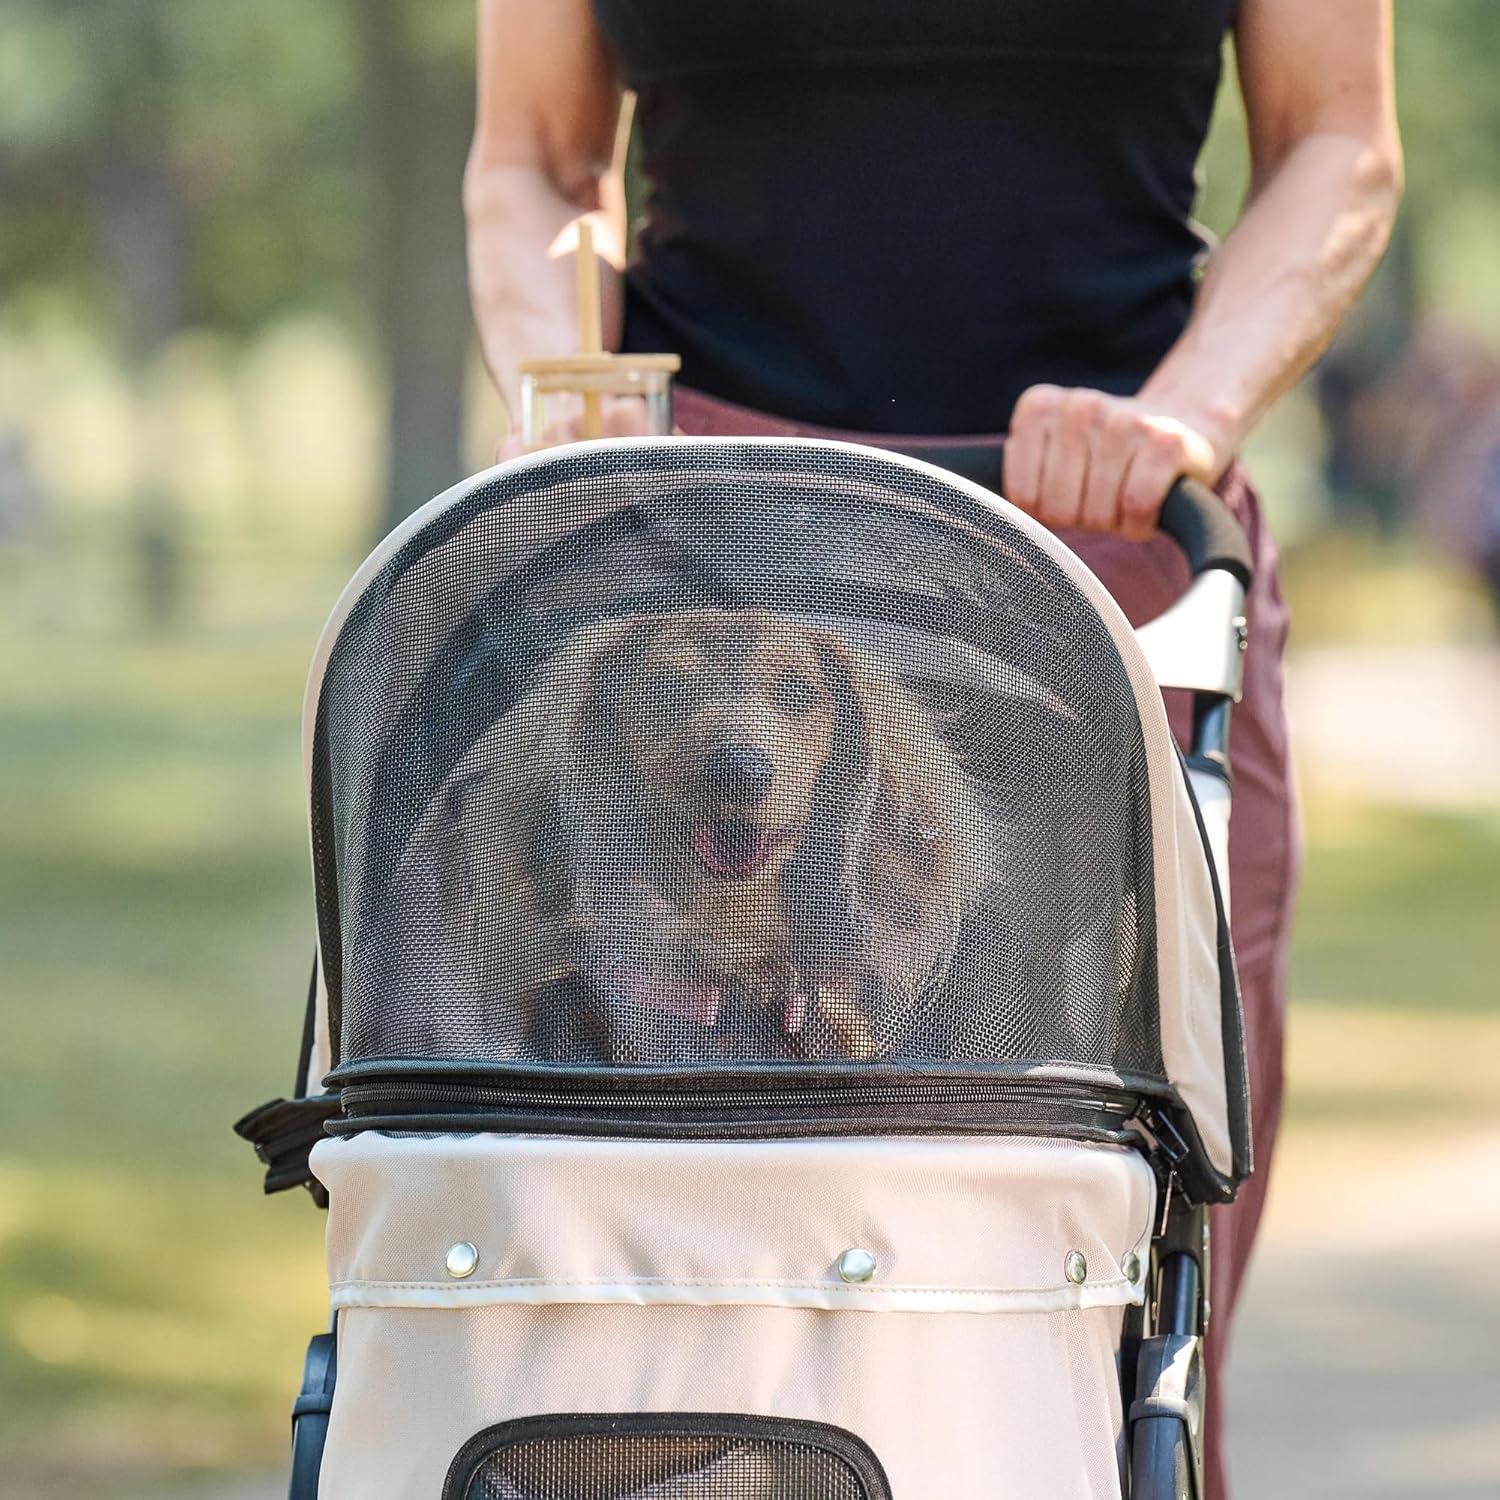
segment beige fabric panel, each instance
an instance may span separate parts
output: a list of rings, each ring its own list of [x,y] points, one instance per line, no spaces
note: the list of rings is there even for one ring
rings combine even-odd
[[[1158,968],[1162,998],[1160,1016],[1162,1051],[1166,1072],[1196,1124],[1209,1160],[1226,1177],[1233,1172],[1233,1150],[1229,1125],[1216,909],[1209,866],[1188,791],[1169,741],[1171,786],[1153,794],[1153,837],[1157,876]],[[1161,867],[1170,860],[1170,872]]]
[[[1226,917],[1230,917],[1231,892],[1229,886],[1229,834],[1232,800],[1230,784],[1221,776],[1190,767],[1188,775],[1205,828]]]
[[[334,1306],[470,1307],[505,1302],[755,1304],[873,1311],[989,1312],[1052,1311],[1138,1302],[1143,1288],[1121,1268],[1131,1256],[1145,1262],[1153,1214],[1155,1179],[1141,1155],[1126,1148],[1018,1138],[902,1138],[692,1142],[491,1135],[403,1137],[367,1133],[317,1144],[312,1167],[329,1191],[328,1262]],[[849,1284],[837,1272],[841,1255],[852,1248],[870,1252],[877,1266],[867,1283]],[[447,1248],[463,1241],[477,1247],[478,1266],[458,1281],[445,1270]],[[1081,1281],[1068,1277],[1069,1256],[1077,1252],[1088,1268]]]
[[[513,1305],[469,1309],[355,1308],[339,1313],[339,1374],[319,1490],[324,1500],[437,1500],[452,1457],[471,1436],[498,1420],[556,1412],[701,1411],[787,1417],[831,1423],[861,1437],[881,1460],[897,1500],[993,1500],[1002,1496],[1071,1500],[1120,1500],[1121,1411],[1116,1359],[1121,1309],[960,1317],[901,1312],[880,1315],[766,1306]]]
[[[1118,1500],[1121,1415],[1116,1357],[1123,1306],[1141,1295],[1120,1262],[1147,1249],[1154,1208],[1152,1173],[1137,1153],[1121,1148],[1004,1137],[693,1143],[492,1136],[363,1135],[319,1143],[312,1162],[330,1192],[329,1263],[339,1315],[339,1375],[320,1490],[326,1500],[434,1500],[451,1459],[471,1435],[498,1420],[556,1412],[720,1411],[828,1422],[860,1435],[881,1458],[898,1497],[1045,1495],[1051,1500]],[[876,1256],[875,1277],[863,1286],[842,1283],[834,1269],[843,1250],[858,1246]],[[447,1247],[463,1239],[480,1252],[474,1276],[455,1281],[443,1271]],[[1065,1273],[1071,1249],[1089,1262],[1081,1286]]]
[[[316,959],[317,967],[314,1006],[314,1023],[306,1076],[309,1093],[317,1092],[332,1066],[332,1052],[328,998],[320,947]]]

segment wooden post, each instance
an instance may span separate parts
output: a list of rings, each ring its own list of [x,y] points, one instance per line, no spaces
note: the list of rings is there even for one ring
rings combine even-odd
[[[576,277],[579,331],[579,352],[585,356],[602,354],[600,285],[592,225],[586,217],[578,220],[576,263]],[[602,400],[600,392],[586,389],[582,394],[583,406],[583,430],[585,438],[598,438],[603,435]]]
[[[550,397],[565,397],[582,401],[582,437],[593,440],[604,436],[603,402],[607,395],[651,402],[658,419],[669,417],[670,381],[680,368],[680,357],[670,354],[611,354],[602,348],[601,286],[592,224],[584,218],[577,222],[575,273],[579,350],[569,356],[523,359],[519,372],[531,395],[534,419],[542,413],[541,403]],[[530,433],[532,442],[544,441],[542,433]]]

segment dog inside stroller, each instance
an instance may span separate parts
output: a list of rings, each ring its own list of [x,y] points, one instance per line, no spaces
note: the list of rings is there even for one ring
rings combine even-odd
[[[314,662],[304,719],[319,943],[296,1093],[241,1120],[275,1188],[304,1183],[326,1207],[334,1332],[314,1338],[294,1422],[293,1497],[489,1500],[879,1500],[883,1497],[1172,1498],[1199,1494],[1207,1204],[1229,1200],[1251,1166],[1239,1004],[1220,883],[1228,812],[1227,722],[1243,643],[1244,539],[1211,493],[1180,483],[1162,514],[1194,565],[1188,595],[1139,634],[1066,546],[980,484],[920,460],[829,441],[646,438],[579,444],[507,463],[432,501],[378,547],[339,600]],[[1162,684],[1195,692],[1195,744],[1184,760],[1167,730]]]

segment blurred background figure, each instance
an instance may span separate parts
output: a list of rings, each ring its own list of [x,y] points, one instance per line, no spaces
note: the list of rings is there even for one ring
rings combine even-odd
[[[1435,315],[1421,320],[1389,365],[1355,387],[1337,428],[1350,481],[1362,491],[1390,494],[1395,503],[1392,522],[1409,521],[1462,568],[1472,570],[1488,590],[1500,625],[1500,357],[1482,337]]]
[[[299,1023],[312,932],[297,723],[305,665],[321,621],[354,564],[390,521],[491,458],[506,426],[471,343],[459,187],[473,116],[473,9],[411,0],[9,0],[0,19],[0,1224],[0,1495],[259,1499],[281,1493],[287,1405],[307,1331],[322,1319],[321,1219],[306,1200],[258,1200],[258,1173],[227,1124],[245,1106],[285,1086],[286,1041]],[[1274,1192],[1237,1332],[1232,1443],[1241,1500],[1459,1500],[1500,1492],[1500,1302],[1483,1268],[1500,1249],[1500,1011],[1500,666],[1485,568],[1494,569],[1500,213],[1500,7],[1491,0],[1426,0],[1398,7],[1397,55],[1409,184],[1401,239],[1340,345],[1257,439],[1250,456],[1285,546],[1294,619],[1292,689],[1309,845],[1292,983],[1289,1113]],[[1246,190],[1241,106],[1228,85],[1203,165],[1199,218],[1222,231]]]

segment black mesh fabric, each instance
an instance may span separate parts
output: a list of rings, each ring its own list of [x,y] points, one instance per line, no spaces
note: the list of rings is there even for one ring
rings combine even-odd
[[[322,946],[337,1062],[411,1059],[610,1068],[853,1063],[955,1064],[1015,1073],[1055,1064],[1109,1078],[1161,1079],[1146,753],[1131,686],[1106,624],[1063,571],[1022,532],[940,479],[854,449],[725,443],[600,446],[499,472],[410,534],[355,601],[327,662],[314,741],[313,826]]]
[[[555,1434],[530,1432],[510,1438],[497,1429],[488,1451],[458,1465],[448,1493],[455,1500],[889,1500],[884,1478],[864,1447],[846,1433],[801,1423],[727,1419],[690,1422],[664,1416],[633,1419],[643,1430],[619,1432],[570,1430]],[[547,1425],[541,1422],[516,1424],[524,1429]]]

